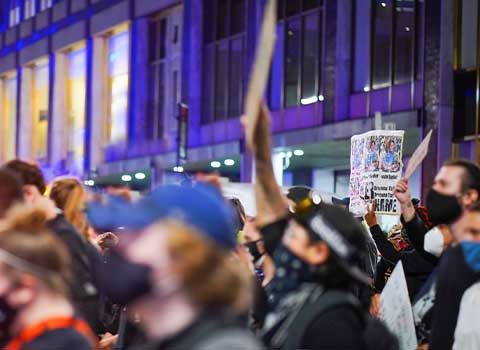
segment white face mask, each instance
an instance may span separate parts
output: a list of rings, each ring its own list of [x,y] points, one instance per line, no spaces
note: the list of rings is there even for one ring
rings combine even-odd
[[[429,253],[438,257],[443,253],[444,245],[444,239],[443,235],[440,230],[436,227],[434,227],[429,231],[425,234],[424,241],[424,250]]]

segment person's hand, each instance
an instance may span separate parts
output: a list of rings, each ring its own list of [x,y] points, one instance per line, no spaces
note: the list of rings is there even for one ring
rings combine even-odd
[[[400,203],[401,205],[405,205],[411,202],[412,198],[411,199],[411,194],[409,186],[409,183],[407,178],[402,178],[397,184],[394,189],[393,193],[394,195]]]
[[[119,239],[116,235],[111,232],[107,232],[97,236],[95,239],[96,244],[103,250],[110,249],[114,247],[119,243]]]
[[[101,338],[99,344],[99,349],[104,350],[113,350],[113,347],[116,343],[118,339],[118,335],[112,335],[112,334],[108,332],[101,336]]]
[[[367,206],[367,212],[365,216],[365,220],[367,224],[370,228],[377,225],[378,223],[377,218],[375,213],[376,205],[375,201],[372,201],[372,204]]]
[[[378,293],[377,293],[373,295],[371,299],[371,303],[369,313],[373,316],[378,318],[380,315],[381,295]]]

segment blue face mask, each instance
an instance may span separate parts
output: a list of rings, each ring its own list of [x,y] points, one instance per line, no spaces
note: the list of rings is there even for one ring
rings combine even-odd
[[[476,242],[462,242],[461,245],[467,265],[475,272],[476,272],[480,271],[480,243]]]
[[[298,257],[292,251],[282,244],[280,244],[274,253],[273,258],[275,266],[275,276],[267,287],[267,291],[269,298],[269,304],[273,309],[288,294],[298,289],[302,283],[313,281],[314,273],[314,268],[309,265]]]

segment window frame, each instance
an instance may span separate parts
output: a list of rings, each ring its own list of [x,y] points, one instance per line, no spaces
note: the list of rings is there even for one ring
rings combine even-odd
[[[230,103],[231,87],[228,78],[230,76],[232,49],[233,43],[240,39],[242,48],[241,52],[242,70],[240,83],[241,97],[241,105],[244,101],[246,84],[244,78],[246,70],[246,55],[247,25],[249,1],[243,0],[243,30],[237,33],[232,33],[231,9],[233,0],[227,0],[227,19],[226,21],[227,35],[221,38],[217,38],[218,26],[217,20],[218,18],[218,2],[224,0],[209,0],[214,2],[213,8],[214,10],[212,15],[214,25],[213,40],[207,41],[205,35],[205,12],[203,16],[202,57],[204,61],[208,51],[213,52],[211,63],[213,76],[209,78],[211,81],[206,78],[206,71],[204,62],[202,65],[202,84],[203,96],[208,96],[209,100],[202,98],[202,111],[201,124],[206,125],[231,119],[240,117],[240,115],[230,115],[231,107]],[[227,64],[224,84],[226,88],[226,98],[224,99],[225,109],[225,118],[218,118],[216,105],[217,75],[217,49],[223,45],[227,45],[227,55],[226,60]],[[210,104],[210,115],[206,115],[207,108],[206,103]],[[204,88],[207,81],[209,82],[208,88]],[[206,7],[204,2],[204,12]]]
[[[288,0],[282,1],[283,9],[278,8],[277,19],[277,32],[278,30],[278,25],[283,25],[283,50],[283,63],[282,72],[283,76],[280,108],[285,109],[311,104],[309,103],[302,103],[303,98],[304,78],[304,63],[305,27],[306,18],[314,14],[318,15],[318,26],[319,30],[318,37],[318,53],[316,66],[315,85],[317,102],[323,101],[324,92],[323,79],[324,76],[322,66],[325,61],[325,0],[319,0],[319,6],[309,9],[303,10],[303,0],[299,4],[299,11],[293,15],[287,16],[286,11]],[[286,81],[287,69],[286,58],[287,60],[288,24],[296,20],[300,20],[300,34],[297,72],[297,104],[287,106],[287,86]]]

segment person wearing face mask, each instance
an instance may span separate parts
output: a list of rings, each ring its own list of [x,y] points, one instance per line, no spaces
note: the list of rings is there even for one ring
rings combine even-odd
[[[366,252],[365,236],[361,224],[346,211],[336,206],[321,203],[313,196],[308,196],[295,205],[294,212],[289,214],[288,207],[276,182],[272,167],[269,115],[265,107],[259,104],[258,114],[255,119],[250,116],[242,118],[246,134],[247,146],[255,157],[255,190],[257,210],[256,220],[261,231],[266,252],[273,260],[275,267],[275,276],[267,288],[269,309],[261,335],[266,346],[271,349],[340,349],[397,349],[396,339],[391,339],[393,343],[382,342],[389,333],[384,326],[380,333],[375,333],[375,341],[371,342],[366,333],[370,323],[353,291],[360,284],[367,284],[371,282],[359,267]]]
[[[237,246],[234,218],[231,208],[218,192],[206,185],[198,185],[194,187],[162,186],[146,197],[132,204],[123,202],[102,204],[92,202],[87,208],[87,215],[94,228],[107,229],[122,226],[131,234],[123,233],[118,250],[112,252],[107,263],[99,265],[96,270],[100,288],[112,301],[127,306],[130,313],[139,317],[148,342],[139,349],[246,349],[261,349],[261,345],[239,320],[250,307],[251,272],[233,256],[233,251]]]
[[[38,205],[24,204],[11,209],[0,225],[0,332],[3,340],[0,344],[2,349],[15,350],[31,349],[40,350],[90,350],[97,347],[97,339],[86,322],[77,316],[68,296],[68,284],[70,261],[68,252],[60,241],[44,226],[46,215],[43,208]]]
[[[473,163],[464,160],[448,161],[441,168],[435,178],[434,183],[427,197],[427,211],[434,228],[430,229],[415,211],[412,201],[408,183],[408,179],[403,179],[399,182],[394,190],[394,194],[401,204],[402,218],[408,237],[415,248],[426,259],[437,265],[439,258],[452,242],[457,243],[463,239],[461,230],[454,230],[459,220],[479,199],[480,187],[480,169]],[[438,268],[435,269],[416,297],[413,306],[413,311],[418,340],[420,344],[428,344],[432,327],[433,307],[436,302],[436,293],[440,290],[437,284]]]
[[[476,164],[463,160],[448,161],[441,167],[435,178],[434,183],[428,194],[426,203],[428,214],[434,227],[429,231],[427,227],[416,212],[413,204],[407,179],[403,178],[394,189],[394,195],[401,204],[402,218],[408,236],[415,248],[420,252],[428,253],[427,257],[434,263],[451,241],[459,241],[461,237],[452,237],[448,226],[453,224],[461,217],[462,213],[480,199],[480,170]]]
[[[430,335],[429,349],[437,350],[452,349],[454,341],[454,336],[462,299],[465,292],[476,283],[480,281],[480,250],[477,245],[480,241],[480,203],[478,202],[468,208],[469,209],[452,228],[452,235],[462,237],[462,241],[458,244],[450,248],[444,253],[437,269],[436,290],[436,297],[432,312],[432,329]]]

